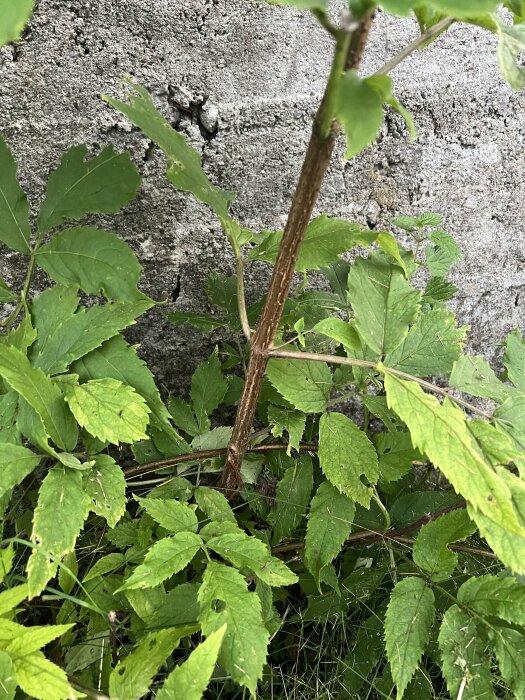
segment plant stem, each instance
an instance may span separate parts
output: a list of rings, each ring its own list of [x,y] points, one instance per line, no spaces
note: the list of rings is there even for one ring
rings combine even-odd
[[[270,357],[277,357],[285,359],[296,359],[323,362],[373,369],[377,370],[377,363],[369,361],[341,357],[334,355],[329,355],[313,353],[288,351],[283,351],[275,349],[269,352]],[[384,367],[384,369],[391,374],[408,381],[413,381],[429,391],[448,398],[452,401],[474,413],[483,417],[488,420],[492,420],[492,415],[481,410],[460,398],[453,396],[450,388],[443,388],[410,374],[392,368]]]
[[[361,20],[351,35],[348,43],[338,39],[335,50],[332,72],[322,101],[314,122],[311,137],[291,206],[262,314],[256,331],[252,338],[250,359],[242,397],[240,401],[220,485],[229,495],[234,495],[242,484],[240,469],[244,453],[248,446],[251,429],[270,349],[278,327],[291,284],[301,245],[329,165],[340,126],[334,121],[333,98],[342,70],[359,66],[369,32],[373,16],[372,11]],[[324,134],[322,130],[329,123],[328,133]]]
[[[403,49],[396,55],[375,72],[375,75],[385,75],[389,73],[400,63],[410,55],[425,45],[429,41],[437,38],[440,34],[451,26],[455,20],[451,17],[446,17],[431,27]]]

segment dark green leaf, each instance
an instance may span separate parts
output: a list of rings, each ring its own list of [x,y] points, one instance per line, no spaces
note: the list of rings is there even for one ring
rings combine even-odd
[[[506,350],[503,359],[507,372],[508,378],[521,393],[525,393],[525,342],[522,338],[520,330],[517,330],[507,336],[506,343]]]
[[[221,370],[220,362],[218,358],[218,354],[215,350],[208,360],[200,364],[197,368],[192,378],[191,385],[191,396],[193,407],[200,432],[205,432],[209,430],[210,426],[210,422],[208,417],[219,405],[223,399],[228,388],[228,384]]]
[[[319,413],[325,410],[332,385],[332,377],[330,369],[326,363],[303,360],[276,359],[269,360],[267,367],[267,375],[271,383],[278,392],[298,410],[307,413]]]
[[[288,434],[289,442],[287,453],[290,454],[292,448],[298,450],[300,442],[304,432],[306,424],[306,418],[305,414],[298,411],[288,409],[284,407],[269,405],[268,410],[268,422],[271,427],[271,432],[274,437],[282,437],[285,430]]]
[[[0,134],[0,240],[15,250],[26,254],[30,252],[29,205],[26,196],[18,183],[16,176],[17,167],[9,148]],[[17,12],[11,0],[0,0],[0,6],[2,18],[2,25],[0,25],[0,46],[2,42],[2,37],[4,26],[4,12]],[[27,0],[21,0],[22,4],[27,7]]]
[[[277,543],[294,532],[297,528],[305,515],[313,484],[313,474],[312,459],[308,456],[304,456],[294,462],[294,466],[288,468],[277,485],[275,500],[275,509],[271,514],[271,519],[274,524],[273,542]]]
[[[449,549],[447,545],[453,543],[464,540],[476,532],[476,526],[469,518],[465,509],[461,509],[442,515],[436,520],[425,525],[420,530],[413,547],[413,559],[415,564],[422,569],[435,581],[447,580],[452,574],[458,562],[458,555]]]
[[[41,460],[41,457],[35,454],[25,447],[7,442],[0,442],[0,498],[1,498],[24,479],[27,475],[31,473]]]
[[[420,452],[412,446],[412,442],[409,433],[405,431],[395,431],[386,433],[379,433],[372,438],[378,455],[379,463],[380,478],[382,482],[393,482],[398,480],[410,472],[414,461],[421,460],[422,456]]]
[[[10,289],[4,279],[0,275],[0,303],[5,303],[17,299],[17,294]]]

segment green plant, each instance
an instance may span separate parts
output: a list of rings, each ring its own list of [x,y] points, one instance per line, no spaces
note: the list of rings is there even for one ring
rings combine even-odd
[[[93,226],[63,225],[97,213],[116,213],[134,197],[141,180],[129,158],[109,148],[87,161],[85,146],[72,147],[52,174],[32,233],[27,200],[17,181],[15,161],[0,138],[0,240],[28,260],[27,276],[19,294],[0,279],[0,302],[7,304],[0,339],[0,491],[5,549],[0,550],[0,687],[7,698],[21,692],[43,700],[59,700],[79,693],[125,700],[154,695],[160,698],[237,697],[392,697],[432,698],[524,697],[525,691],[525,485],[525,342],[518,331],[506,338],[503,373],[498,377],[482,357],[463,354],[466,331],[445,306],[456,290],[447,275],[462,253],[435,213],[398,217],[391,224],[414,242],[406,249],[391,231],[371,231],[356,223],[311,214],[340,129],[344,129],[350,158],[375,139],[387,104],[402,114],[412,132],[412,118],[393,96],[389,70],[458,21],[474,22],[500,35],[500,64],[509,83],[523,88],[525,72],[515,62],[525,43],[522,2],[505,2],[516,22],[511,26],[497,18],[495,0],[349,1],[353,19],[345,29],[333,25],[323,0],[280,2],[311,11],[335,39],[334,63],[284,231],[248,232],[228,213],[233,195],[214,186],[202,169],[198,154],[159,116],[147,91],[135,84],[127,102],[106,98],[166,153],[170,183],[206,203],[220,219],[236,259],[236,276],[210,275],[206,292],[220,315],[170,313],[171,322],[224,330],[224,343],[195,369],[188,401],[173,395],[163,402],[151,374],[121,333],[156,303],[137,290],[141,268],[131,249],[111,233]],[[394,14],[416,13],[422,36],[371,77],[361,79],[357,71],[377,5]],[[267,297],[247,308],[244,296],[244,266],[251,260],[267,261],[274,269]],[[45,270],[53,285],[41,294],[30,295],[35,267]],[[213,414],[220,407],[237,407],[234,425],[218,425]],[[309,272],[318,270],[332,291],[311,288]],[[362,252],[351,264],[339,256],[355,247]],[[355,401],[357,423],[339,409]],[[416,270],[426,271],[423,290],[413,281]],[[324,653],[337,655],[328,672],[324,667]],[[52,663],[39,650],[52,641]],[[303,278],[289,295],[295,272]],[[286,685],[286,673],[295,678],[293,691]],[[488,400],[472,404],[467,395]]]

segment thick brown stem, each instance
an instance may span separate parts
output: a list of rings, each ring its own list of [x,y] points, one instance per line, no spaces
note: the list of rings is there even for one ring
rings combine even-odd
[[[280,246],[263,312],[256,331],[252,338],[250,359],[243,393],[239,406],[220,486],[229,494],[235,494],[242,484],[240,469],[247,447],[270,349],[283,312],[285,302],[288,295],[302,242],[330,162],[340,125],[334,120],[327,134],[323,134],[322,126],[327,120],[326,105],[330,91],[333,87],[330,82],[314,121],[312,133]],[[358,67],[365,47],[373,15],[369,14],[361,20],[350,40],[345,63],[346,69]]]

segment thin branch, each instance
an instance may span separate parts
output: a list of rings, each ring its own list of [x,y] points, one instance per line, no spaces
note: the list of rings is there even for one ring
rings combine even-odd
[[[236,253],[236,268],[237,286],[238,308],[243,333],[248,341],[249,343],[251,340],[251,330],[248,318],[245,296],[244,273],[244,265],[240,251],[239,254]]]
[[[403,49],[396,55],[375,72],[375,75],[385,75],[389,73],[400,63],[411,54],[418,50],[431,40],[437,38],[438,35],[445,31],[454,23],[455,19],[451,17],[446,17],[431,27]]]
[[[162,469],[184,463],[191,462],[195,462],[220,457],[227,454],[227,448],[217,448],[215,449],[205,450],[188,453],[167,458],[130,467],[124,470],[124,475],[126,479],[130,479],[140,475],[150,473]],[[289,448],[289,444],[274,443],[258,445],[247,449],[245,453],[263,453],[273,451],[283,451]],[[317,452],[318,448],[318,444],[308,443],[301,443],[298,451]]]
[[[274,350],[270,350],[270,356],[286,359],[296,359],[314,361],[373,369],[379,371],[376,363],[368,361],[341,357],[336,355]],[[474,413],[483,417],[488,420],[492,420],[493,416],[485,412],[473,405],[451,394],[451,389],[439,387],[425,380],[410,374],[392,368],[384,367],[385,370],[391,374],[403,379],[416,382],[421,386],[431,392],[448,398],[452,401]]]
[[[315,17],[323,28],[334,37],[337,38],[341,32],[330,20],[327,13],[325,11],[318,9],[313,9],[311,12]]]

